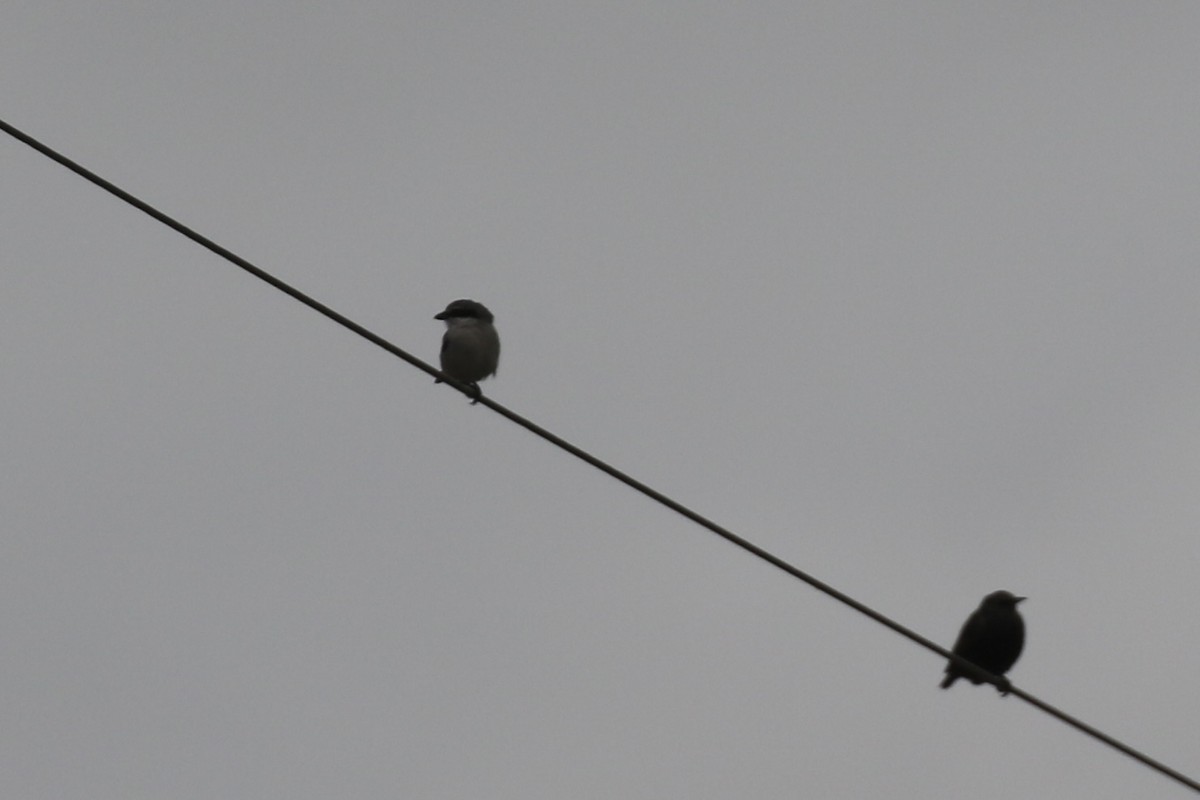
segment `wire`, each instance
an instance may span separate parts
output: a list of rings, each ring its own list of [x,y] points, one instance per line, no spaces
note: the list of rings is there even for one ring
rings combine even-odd
[[[1011,684],[1006,678],[988,673],[916,632],[838,590],[576,446],[485,396],[477,396],[475,389],[454,379],[348,318],[291,286],[59,153],[0,119],[0,129],[51,159],[267,283],[428,374],[439,379],[502,416],[717,535],[936,654],[957,664],[1006,693],[1010,692],[1035,707],[1199,793],[1200,783],[1129,746]]]

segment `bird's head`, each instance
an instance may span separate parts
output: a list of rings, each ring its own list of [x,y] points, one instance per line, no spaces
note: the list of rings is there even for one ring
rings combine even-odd
[[[493,322],[493,314],[482,304],[469,299],[460,299],[450,302],[445,309],[433,318],[439,320],[464,319],[474,319],[488,323]]]
[[[1025,597],[1017,596],[1006,590],[998,590],[987,595],[984,599],[984,605],[995,607],[1015,608],[1016,605],[1026,599]]]

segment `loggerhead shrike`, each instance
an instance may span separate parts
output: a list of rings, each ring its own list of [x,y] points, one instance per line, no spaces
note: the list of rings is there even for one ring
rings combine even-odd
[[[500,341],[493,323],[493,316],[483,304],[468,299],[460,299],[450,303],[435,319],[445,321],[447,328],[443,336],[440,354],[440,364],[443,372],[461,382],[470,385],[474,390],[475,402],[481,394],[478,385],[479,381],[496,374],[500,350]]]
[[[952,650],[956,654],[980,668],[1001,677],[1018,659],[1024,643],[1024,623],[1015,606],[1026,598],[1015,596],[1008,591],[1000,590],[987,595],[965,623]],[[948,688],[961,676],[976,684],[984,682],[951,661],[945,668],[946,676],[941,683],[941,688]],[[1002,694],[1007,694],[1007,679],[1001,678],[1004,685],[996,686]]]

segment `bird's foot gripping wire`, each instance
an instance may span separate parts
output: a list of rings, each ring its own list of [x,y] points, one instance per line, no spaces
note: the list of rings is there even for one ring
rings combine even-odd
[[[477,382],[466,382],[459,384],[452,384],[456,386],[460,385],[466,387],[466,393],[472,400],[471,405],[477,404],[479,400],[482,396],[482,392]],[[435,379],[435,384],[440,384],[446,382],[439,377]]]

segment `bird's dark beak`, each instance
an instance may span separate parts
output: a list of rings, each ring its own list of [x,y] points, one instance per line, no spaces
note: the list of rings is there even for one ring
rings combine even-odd
[[[1026,597],[1018,597],[1014,598],[1014,605],[1019,603],[1027,599]]]
[[[435,315],[434,319],[437,320],[444,320],[446,317],[445,312],[440,312],[439,314]]]

